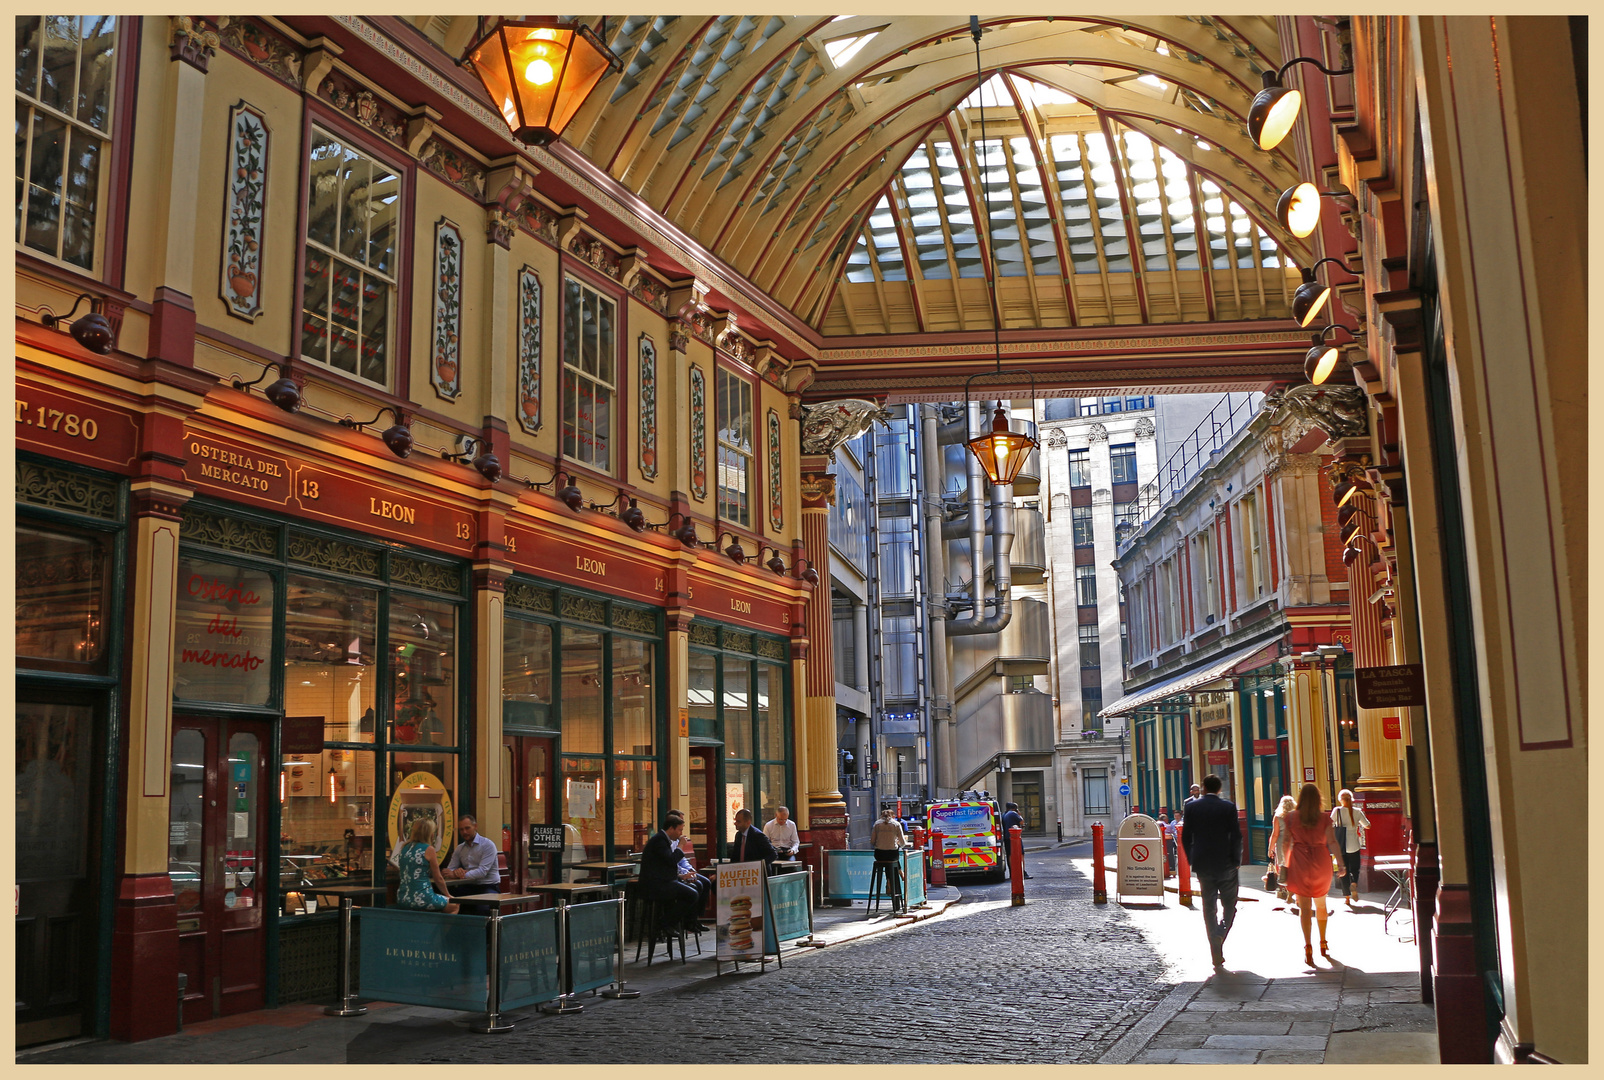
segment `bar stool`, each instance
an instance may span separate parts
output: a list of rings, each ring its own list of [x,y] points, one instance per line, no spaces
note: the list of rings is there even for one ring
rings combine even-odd
[[[883,862],[876,860],[873,864],[868,902],[870,914],[877,910],[882,897],[888,901],[894,914],[902,911],[902,895],[899,862]]]
[[[672,959],[675,940],[679,945],[682,964],[686,962],[685,930],[679,925],[667,925],[662,921],[667,914],[667,904],[656,898],[642,895],[642,911],[637,924],[637,943],[636,962],[640,959],[641,946],[645,945],[647,950],[647,966],[651,964],[655,954],[655,948],[660,943],[666,943],[668,959]],[[698,934],[697,944],[699,955],[701,951]]]

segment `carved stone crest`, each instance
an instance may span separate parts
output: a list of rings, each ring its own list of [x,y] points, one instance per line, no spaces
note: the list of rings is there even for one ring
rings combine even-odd
[[[1054,428],[1048,434],[1046,444],[1049,449],[1056,449],[1066,447],[1068,442],[1066,433],[1060,428]]]
[[[1100,443],[1109,441],[1109,433],[1105,425],[1101,423],[1096,423],[1091,426],[1088,435],[1089,441],[1093,443]]]
[[[1147,417],[1143,417],[1138,420],[1135,426],[1134,432],[1136,437],[1141,438],[1149,438],[1154,437],[1156,429],[1153,420]]]
[[[890,412],[873,402],[859,399],[842,399],[815,404],[798,404],[792,409],[793,417],[801,421],[802,441],[802,453],[813,455],[827,455],[832,461],[836,447],[868,430],[876,420],[888,425],[891,418]]]
[[[1294,445],[1310,431],[1319,428],[1331,439],[1358,437],[1368,431],[1368,397],[1357,385],[1319,386],[1312,384],[1303,384],[1267,395],[1263,407],[1275,414],[1280,426],[1283,445]]]

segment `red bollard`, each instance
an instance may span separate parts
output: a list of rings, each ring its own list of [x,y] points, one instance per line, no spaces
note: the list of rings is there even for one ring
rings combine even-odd
[[[926,845],[927,835],[923,827],[915,825],[911,831],[912,842],[917,849],[924,852]]]
[[[1178,882],[1178,894],[1180,903],[1184,906],[1192,907],[1191,876],[1191,871],[1184,847],[1178,837],[1177,844]]]
[[[1092,825],[1093,841],[1093,904],[1107,904],[1107,895],[1104,862],[1104,848],[1103,825],[1099,822]]]
[[[931,833],[930,884],[943,886],[947,885],[943,849],[943,833],[938,830]]]
[[[1025,904],[1024,887],[1024,874],[1022,840],[1022,830],[1018,825],[1009,827],[1008,833],[1009,847],[1008,854],[1011,885],[1011,906],[1021,906]]]

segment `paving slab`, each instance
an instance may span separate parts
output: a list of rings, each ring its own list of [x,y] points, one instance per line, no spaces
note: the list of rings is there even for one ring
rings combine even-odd
[[[1258,1064],[1321,1064],[1326,1060],[1324,1052],[1306,1051],[1264,1051],[1258,1058]]]
[[[1328,1064],[1436,1064],[1440,1062],[1439,1046],[1435,1032],[1346,1032],[1332,1034],[1323,1060]]]
[[[1326,1036],[1292,1035],[1268,1035],[1226,1034],[1209,1036],[1205,1041],[1205,1049],[1281,1050],[1323,1050],[1326,1045]]]
[[[1222,1034],[1252,1036],[1250,1035],[1285,1035],[1289,1033],[1290,1023],[1243,1022],[1226,1025],[1208,1022],[1197,1022],[1177,1020],[1166,1026],[1163,1033],[1192,1034],[1211,1036]]]

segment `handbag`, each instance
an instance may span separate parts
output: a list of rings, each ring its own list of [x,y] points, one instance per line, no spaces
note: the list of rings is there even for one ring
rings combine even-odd
[[[1278,888],[1278,876],[1276,868],[1272,865],[1263,878],[1264,887],[1266,891],[1275,892]]]

